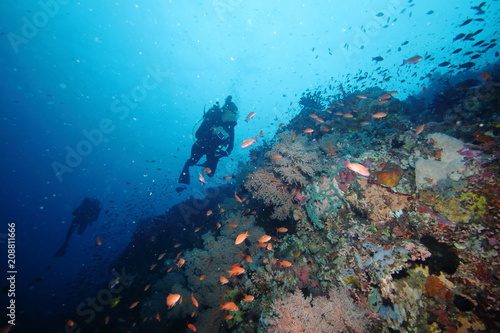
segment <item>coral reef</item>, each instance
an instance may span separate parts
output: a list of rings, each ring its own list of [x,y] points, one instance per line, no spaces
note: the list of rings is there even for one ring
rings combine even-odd
[[[143,274],[148,279],[155,276],[150,292],[139,307],[144,320],[141,325],[155,330],[161,324],[157,317],[166,320],[171,331],[185,331],[187,323],[195,323],[200,332],[426,332],[493,331],[499,327],[500,305],[499,293],[500,207],[499,181],[500,167],[497,139],[500,129],[497,120],[485,119],[480,127],[473,115],[487,117],[486,106],[497,100],[495,86],[486,81],[482,87],[470,88],[451,87],[443,95],[452,97],[450,106],[438,96],[427,114],[417,114],[410,102],[386,96],[380,104],[381,96],[390,94],[377,87],[325,97],[321,92],[305,93],[300,100],[301,110],[289,124],[280,127],[275,138],[251,150],[249,163],[239,166],[236,189],[210,206],[210,215],[193,217],[188,227],[203,226],[203,230],[192,239],[193,248],[172,251],[164,260],[153,262],[157,267]],[[168,310],[164,304],[167,293],[180,293],[185,301]],[[372,173],[354,171],[346,167],[347,161],[361,164]],[[451,120],[443,123],[421,121],[431,116]],[[235,311],[221,310],[220,305],[229,301]],[[191,295],[197,299],[199,307],[188,301]],[[181,256],[186,262],[179,268],[177,256]],[[244,240],[235,245],[236,236],[243,236]],[[372,119],[374,112],[383,113]]]
[[[276,318],[268,318],[268,323],[270,326],[269,332],[278,333],[312,332],[323,333],[346,332],[365,332],[368,326],[367,317],[367,311],[353,302],[345,288],[332,288],[327,296],[308,297],[304,298],[299,291],[288,296],[284,296],[274,301],[272,309],[279,316]]]
[[[247,176],[247,180],[245,183],[245,188],[252,193],[255,198],[263,201],[267,205],[273,207],[273,212],[271,217],[280,220],[286,219],[290,215],[290,210],[293,206],[293,200],[295,192],[295,189],[284,183],[271,172],[264,169],[259,168]]]

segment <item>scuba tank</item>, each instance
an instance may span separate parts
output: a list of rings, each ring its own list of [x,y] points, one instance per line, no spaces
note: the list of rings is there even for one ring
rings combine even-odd
[[[218,109],[220,110],[219,102],[217,101],[208,111],[204,110],[206,109],[206,103],[204,106],[203,113],[203,117],[198,120],[194,125],[192,129],[192,137],[194,142],[196,142],[197,141],[195,135],[195,130],[199,123],[203,120],[204,120],[207,113],[213,112],[214,109]]]
[[[206,107],[206,103],[204,106],[203,113],[203,117],[196,121],[193,127],[192,128],[192,138],[195,143],[196,141],[195,134],[195,130],[197,126],[205,117],[206,111],[205,112]]]

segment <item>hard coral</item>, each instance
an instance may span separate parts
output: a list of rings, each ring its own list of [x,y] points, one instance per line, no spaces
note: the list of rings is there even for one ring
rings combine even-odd
[[[353,186],[349,188],[353,190],[346,195],[346,198],[354,209],[371,220],[377,223],[386,223],[394,218],[393,213],[399,211],[409,208],[411,203],[405,195],[394,192],[389,189],[378,184],[373,183],[374,185],[370,184],[369,180],[358,178],[353,182]]]

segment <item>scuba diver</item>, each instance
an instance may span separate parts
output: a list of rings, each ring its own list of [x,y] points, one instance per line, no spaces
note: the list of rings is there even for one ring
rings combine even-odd
[[[195,135],[197,140],[192,146],[190,158],[187,160],[181,173],[178,182],[182,184],[190,185],[190,177],[189,168],[195,165],[206,154],[206,161],[199,166],[206,167],[206,173],[209,177],[213,177],[215,173],[219,159],[230,155],[234,146],[234,128],[237,124],[238,108],[232,101],[232,96],[228,96],[225,100],[225,103],[221,109],[218,102],[204,114],[203,121]],[[180,192],[187,188],[184,186],[180,186],[176,190]]]
[[[102,208],[101,203],[98,199],[90,198],[85,198],[81,204],[74,210],[72,214],[74,217],[72,221],[63,244],[59,250],[58,250],[55,255],[57,257],[66,255],[66,250],[69,244],[69,240],[74,231],[78,227],[77,234],[82,234],[89,225],[93,222],[97,220],[99,215]]]

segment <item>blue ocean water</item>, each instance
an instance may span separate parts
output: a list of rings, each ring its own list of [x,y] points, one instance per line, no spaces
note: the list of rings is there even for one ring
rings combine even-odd
[[[192,185],[185,192],[176,192],[178,176],[193,144],[193,129],[205,110],[230,94],[240,110],[233,154],[220,160],[217,175],[235,174],[240,161],[244,163],[250,158],[240,142],[263,131],[263,139],[272,139],[280,123],[286,123],[300,111],[299,99],[303,92],[342,86],[346,92],[378,85],[387,90],[397,90],[399,99],[421,94],[423,88],[432,84],[436,90],[441,82],[433,79],[446,74],[458,82],[469,78],[480,79],[480,72],[492,70],[498,59],[498,46],[471,48],[472,42],[454,38],[461,33],[478,33],[474,40],[489,43],[498,37],[500,2],[490,0],[480,7],[481,1],[293,1],[282,2],[229,0],[191,1],[118,2],[43,0],[36,2],[13,2],[4,5],[0,17],[1,50],[0,63],[2,175],[1,206],[3,263],[7,260],[7,223],[15,223],[16,269],[15,295],[17,327],[12,332],[28,332],[28,319],[40,322],[45,331],[62,332],[68,315],[87,297],[81,286],[90,288],[111,279],[110,264],[129,242],[138,222],[161,214],[190,196],[202,197],[204,188],[197,181],[197,171],[192,173]],[[73,235],[65,257],[54,257],[70,225],[73,211],[85,197],[100,198],[103,208],[100,217],[81,235]],[[472,61],[465,51],[483,51],[472,65],[459,66]],[[402,65],[403,61],[418,55],[424,59],[414,65]],[[209,186],[223,185],[222,177],[214,177]],[[257,115],[249,122],[242,121],[250,111]],[[423,97],[431,101],[434,92],[428,90]],[[103,241],[103,246],[94,246],[97,235]],[[2,280],[1,287],[8,287],[6,280]],[[453,66],[438,66],[449,61]],[[2,275],[10,270],[2,266]],[[461,27],[468,18],[473,20]]]

